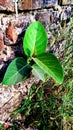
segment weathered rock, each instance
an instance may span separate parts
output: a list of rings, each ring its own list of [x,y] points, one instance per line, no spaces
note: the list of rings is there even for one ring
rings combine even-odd
[[[9,117],[10,113],[10,112],[14,110],[14,108],[17,108],[20,104],[21,99],[20,92],[17,92],[17,90],[13,89],[9,87],[10,88],[5,87],[1,87],[1,84],[0,87],[0,120],[4,121],[5,120]],[[2,113],[3,113],[3,114],[2,115]]]
[[[53,6],[58,3],[58,0],[22,0],[22,1],[18,3],[18,8],[21,10],[29,10],[42,8],[46,7]]]
[[[14,26],[14,23],[12,22],[10,22],[8,28],[6,30],[6,37],[10,40],[12,40],[14,44],[17,42],[17,38],[18,38],[17,32]]]
[[[40,10],[37,11],[33,11],[33,15],[32,16],[32,12],[23,14],[20,13],[18,16],[17,20],[14,15],[12,17],[10,14],[8,18],[7,15],[6,15],[2,17],[1,15],[0,25],[1,23],[0,28],[2,29],[4,36],[4,41],[5,45],[10,45],[18,43],[23,43],[23,37],[27,28],[30,23],[36,20],[37,20],[44,24],[46,28],[46,24],[48,23],[52,24],[54,23],[58,23],[62,20],[66,20],[70,15],[71,9],[71,7],[65,9],[64,11],[64,8],[62,12],[62,8],[58,6],[58,11],[56,10],[55,12],[53,8]]]
[[[73,0],[62,0],[62,4],[65,5],[69,5],[67,4],[71,5],[69,4],[73,5]]]
[[[14,5],[12,1],[13,0],[0,0],[0,10],[8,10],[13,12],[14,10]]]
[[[20,10],[29,10],[42,8],[47,7],[52,7],[56,5],[58,5],[58,0],[18,0],[17,5],[19,7],[16,7]],[[14,12],[15,11],[15,7],[14,0],[0,0],[0,10],[6,10]],[[73,1],[69,0],[61,0],[62,5],[66,5],[69,4],[73,5]]]
[[[3,34],[0,32],[0,51],[3,50],[4,46],[5,48],[4,43]]]
[[[36,9],[44,7],[52,6],[58,2],[58,0],[20,0],[22,1],[18,0],[17,5],[18,3],[18,9],[21,10],[29,10]],[[8,10],[14,12],[15,11],[15,7],[14,2],[13,0],[0,0],[0,10]]]
[[[6,22],[7,24],[5,25],[7,25],[5,30],[7,30],[3,32],[5,32],[5,44],[8,45],[16,44],[20,42],[21,43],[23,43],[22,39],[23,39],[24,34],[28,24],[30,23],[29,15],[25,16],[24,15],[20,15],[19,14],[18,19],[14,19],[16,18],[14,16]]]
[[[21,10],[25,10],[28,9],[26,10],[33,9],[41,8],[41,0],[22,0],[20,4],[19,5],[19,9]]]
[[[10,115],[10,111],[11,112],[19,107],[19,106],[24,98],[27,97],[29,92],[30,88],[34,82],[34,80],[32,76],[30,79],[26,80],[26,81],[14,86],[9,86],[11,87],[7,86],[9,87],[5,86],[2,86],[0,83],[0,121],[7,121],[5,120],[9,119]]]

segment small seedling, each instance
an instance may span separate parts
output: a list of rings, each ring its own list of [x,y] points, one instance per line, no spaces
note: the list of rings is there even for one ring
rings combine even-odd
[[[46,32],[43,25],[39,22],[38,21],[31,23],[27,29],[25,34],[23,42],[23,46],[24,52],[27,57],[27,59],[22,58],[24,57],[19,57],[13,60],[8,67],[6,72],[2,83],[6,85],[13,85],[28,78],[30,74],[31,71],[33,74],[34,75],[41,79],[41,80],[45,81],[48,77],[49,76],[50,76],[55,79],[58,83],[62,83],[63,81],[63,70],[59,61],[58,60],[53,54],[46,52],[46,49],[48,41],[47,33]]]

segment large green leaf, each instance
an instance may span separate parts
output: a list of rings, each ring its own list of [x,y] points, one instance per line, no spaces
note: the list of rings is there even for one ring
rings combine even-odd
[[[47,81],[45,80],[49,77],[48,76],[44,71],[44,70],[40,68],[37,64],[35,64],[31,67],[33,68],[32,71],[33,75],[37,78],[43,81]]]
[[[53,54],[49,53],[45,53],[41,55],[40,55],[35,58],[33,58],[33,59],[40,68],[42,69],[53,78],[59,83],[62,83],[63,81],[63,70],[61,66],[61,65],[57,59]]]
[[[26,63],[24,59],[25,58],[19,57],[15,59],[10,63],[10,65],[8,67],[6,72],[2,83],[6,85],[13,85],[21,81],[22,81],[27,78],[29,74],[31,69],[29,65],[27,64]]]
[[[31,24],[30,25],[27,29],[25,35],[24,39],[23,44],[24,51],[26,55],[32,57],[30,56],[35,56],[40,54],[46,51],[46,47],[48,39],[44,26],[39,22],[37,21],[35,22],[34,22]]]

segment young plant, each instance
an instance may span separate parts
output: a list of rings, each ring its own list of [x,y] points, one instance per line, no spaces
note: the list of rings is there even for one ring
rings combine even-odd
[[[61,65],[57,58],[52,54],[47,52],[46,53],[46,49],[48,41],[47,33],[46,32],[43,25],[39,22],[37,21],[32,23],[31,23],[27,29],[24,37],[23,44],[24,53],[26,54],[27,58],[27,59],[22,58],[24,57],[19,57],[13,60],[8,67],[6,72],[2,83],[6,85],[13,85],[19,82],[24,80],[29,77],[31,71],[35,76],[36,76],[42,80],[44,81],[50,76],[55,79],[58,83],[62,83],[63,81],[63,70]]]

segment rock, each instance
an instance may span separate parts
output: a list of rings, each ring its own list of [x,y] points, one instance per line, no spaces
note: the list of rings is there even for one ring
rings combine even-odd
[[[7,23],[6,26],[7,24],[5,31],[4,30],[5,34],[5,45],[10,45],[14,44],[23,43],[23,37],[25,33],[25,31],[27,27],[30,22],[29,15],[25,16],[21,14],[21,16],[20,14],[16,20],[14,16],[10,19],[9,18],[9,22],[5,22]]]
[[[18,0],[17,3],[18,7],[16,7],[20,10],[29,10],[41,8],[44,7],[42,8],[46,7],[53,6],[59,1],[57,0]],[[15,9],[14,0],[0,0],[0,10],[7,10],[13,12],[15,11]]]
[[[31,77],[24,82],[22,82],[16,85],[12,86],[2,86],[4,85],[0,84],[0,122],[3,121],[3,122],[12,117],[11,115],[10,117],[10,112],[11,112],[16,109],[18,109],[18,108],[24,99],[25,98],[27,98],[29,91],[33,83],[35,82],[33,77]]]
[[[61,9],[58,5],[58,11],[56,10],[55,12],[53,8],[48,9],[38,10],[28,13],[26,13],[22,14],[22,13],[19,14],[17,19],[16,20],[14,14],[12,17],[10,14],[8,18],[7,15],[3,16],[3,17],[1,16],[0,24],[1,24],[0,28],[2,29],[4,36],[4,41],[5,45],[10,45],[14,44],[23,43],[23,38],[26,30],[29,24],[34,21],[37,20],[41,22],[45,25],[47,25],[47,23],[54,24],[56,21],[57,25],[60,21],[68,18],[71,11],[70,12],[71,8],[70,7],[66,9],[65,10],[64,8],[62,12],[62,8]],[[56,7],[55,9],[57,9]],[[33,12],[33,16],[32,14]]]
[[[0,10],[5,10],[12,11],[13,13],[14,9],[14,5],[12,1],[13,0],[0,0]]]
[[[53,6],[59,1],[57,0],[29,0],[31,1],[27,0],[22,0],[21,3],[20,1],[18,5],[20,6],[18,8],[21,10],[27,10],[38,9],[44,7],[42,8],[46,7]]]
[[[17,6],[18,10],[30,10],[42,8],[47,7],[54,7],[56,5],[57,7],[58,3],[58,0],[17,0],[17,4],[18,8]],[[14,0],[0,0],[0,10],[7,10],[13,12],[15,11],[15,7]],[[72,4],[71,5],[73,4],[73,1],[67,0],[62,0],[62,5]]]
[[[40,0],[29,0],[31,1],[27,0],[22,0],[19,5],[19,9],[22,10],[24,10],[28,9],[26,10],[33,9],[41,8],[41,5]]]
[[[0,85],[0,120],[3,121],[7,119],[9,117],[10,113],[11,112],[15,109],[14,108],[16,109],[20,104],[21,100],[21,96],[20,95],[22,94],[15,89],[10,87],[4,87]]]
[[[53,13],[53,10],[48,10],[44,9],[44,11],[40,12],[42,11],[38,11],[38,13],[36,13],[35,18],[38,22],[39,21],[45,25],[48,25],[46,24],[49,23],[53,24],[55,22],[55,18],[56,18]],[[45,27],[46,27],[47,26],[45,26]]]
[[[0,31],[0,51],[3,50],[4,46],[5,48],[4,42],[3,35]]]
[[[14,44],[17,42],[17,38],[18,38],[17,32],[14,26],[14,23],[12,22],[10,22],[8,28],[6,28],[6,37],[10,40],[12,40]]]
[[[69,4],[73,5],[73,0],[62,0],[62,5],[69,5],[67,4],[71,5]]]

